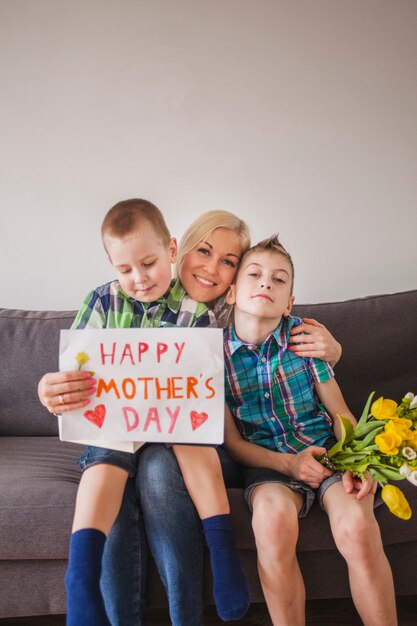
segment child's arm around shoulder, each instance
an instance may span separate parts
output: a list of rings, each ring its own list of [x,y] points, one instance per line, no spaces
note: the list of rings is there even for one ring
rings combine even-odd
[[[320,400],[333,420],[333,428],[337,439],[339,440],[341,436],[341,431],[340,422],[336,415],[340,415],[350,420],[355,428],[357,423],[356,419],[349,409],[344,399],[339,386],[334,378],[323,382],[316,382],[315,387]],[[347,493],[357,492],[356,496],[358,500],[363,499],[370,492],[375,493],[376,485],[368,472],[364,480],[355,479],[352,472],[345,472],[343,476],[343,483]]]
[[[224,446],[229,453],[237,462],[250,467],[260,467],[272,469],[306,483],[316,489],[326,477],[330,476],[331,472],[317,461],[314,457],[324,453],[326,449],[316,446],[312,446],[297,454],[281,453],[256,444],[243,439],[236,425],[233,417],[227,405],[225,411],[225,435]]]

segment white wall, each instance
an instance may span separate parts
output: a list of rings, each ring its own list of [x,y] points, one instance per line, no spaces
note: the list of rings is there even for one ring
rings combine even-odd
[[[1,96],[0,137],[0,306],[22,308],[77,308],[88,290],[112,277],[100,245],[99,230],[103,214],[118,200],[136,196],[146,197],[161,207],[174,234],[180,235],[196,214],[216,207],[236,211],[251,224],[254,241],[278,230],[296,262],[296,294],[298,302],[317,302],[411,289],[417,287],[417,1],[407,0],[0,0],[0,74]]]

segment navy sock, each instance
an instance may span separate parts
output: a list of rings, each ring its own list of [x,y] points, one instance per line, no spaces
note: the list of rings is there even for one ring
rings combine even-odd
[[[229,514],[210,517],[202,520],[203,528],[206,540],[210,553],[210,559],[214,582],[214,599],[219,617],[224,621],[239,620],[246,612],[249,607],[250,601],[246,579],[241,566],[235,545],[234,534]]]
[[[65,583],[67,591],[67,626],[111,626],[106,613],[100,587],[101,565],[106,537],[104,533],[95,529],[81,529],[72,535],[70,541],[68,569],[65,578]]]

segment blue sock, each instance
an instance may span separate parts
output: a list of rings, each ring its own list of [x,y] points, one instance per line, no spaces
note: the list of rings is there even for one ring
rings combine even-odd
[[[210,559],[214,582],[214,598],[218,615],[224,621],[239,620],[248,610],[250,602],[246,579],[241,566],[235,545],[234,534],[229,514],[210,517],[202,520],[203,528],[206,540],[210,553]]]
[[[101,565],[106,537],[104,533],[95,529],[82,529],[73,533],[70,540],[69,557],[69,563],[65,578],[65,583],[67,591],[67,626],[111,626],[106,613],[100,587]]]

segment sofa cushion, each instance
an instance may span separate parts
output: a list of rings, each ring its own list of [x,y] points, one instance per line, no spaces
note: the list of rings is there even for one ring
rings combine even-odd
[[[0,437],[0,560],[63,559],[67,558],[68,544],[74,511],[76,494],[80,473],[76,462],[82,451],[82,446],[59,441],[58,437]]]
[[[75,312],[29,311],[6,309],[0,309],[0,361],[2,369],[0,379],[0,435],[17,436],[26,436],[31,435],[40,436],[57,435],[57,420],[40,404],[37,393],[37,384],[44,373],[58,369],[59,330],[70,326],[75,316]]]

